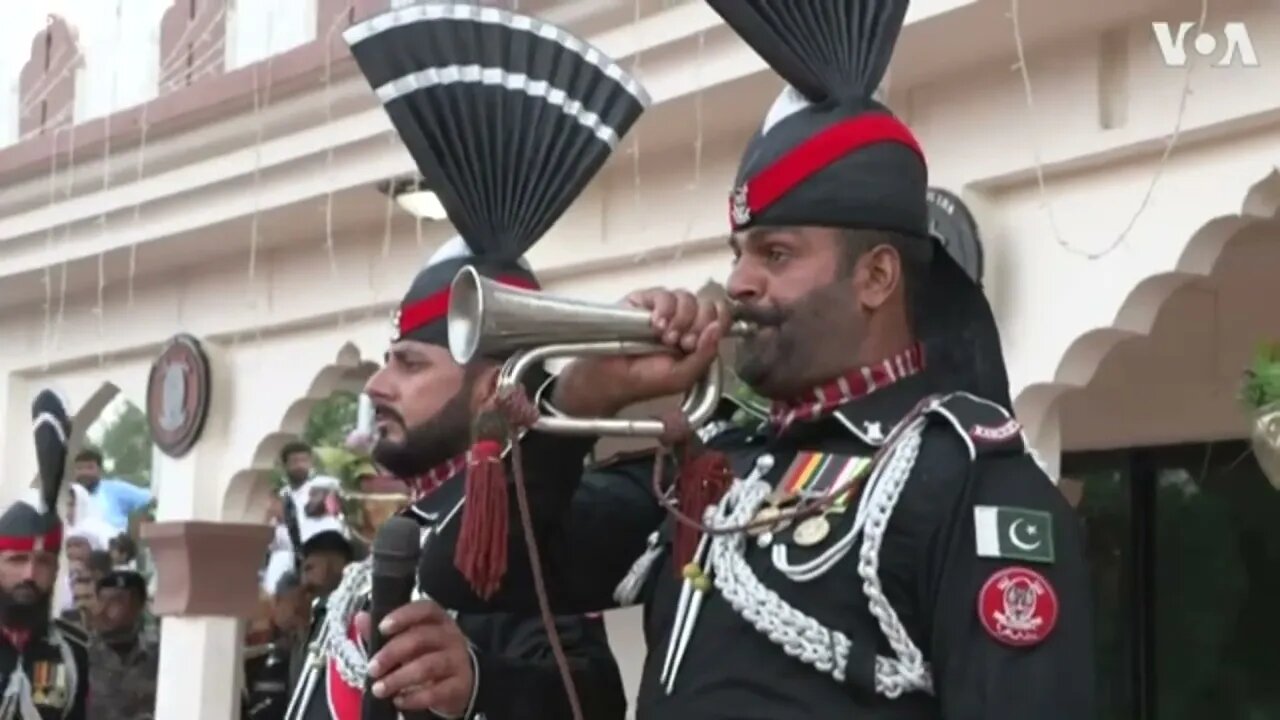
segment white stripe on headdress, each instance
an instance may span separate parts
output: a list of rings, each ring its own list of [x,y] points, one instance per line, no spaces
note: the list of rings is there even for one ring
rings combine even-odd
[[[425,267],[431,267],[451,260],[469,258],[474,256],[470,249],[461,236],[455,235],[439,247],[430,257],[427,261]]]
[[[765,117],[761,132],[763,136],[780,122],[790,116],[812,105],[801,93],[791,86],[787,86],[775,100]]]
[[[470,248],[460,235],[455,235],[439,247],[430,257],[426,263],[425,267],[430,267],[453,260],[471,258],[476,257]],[[521,257],[517,262],[518,266],[528,272],[532,273],[532,268],[525,258]]]

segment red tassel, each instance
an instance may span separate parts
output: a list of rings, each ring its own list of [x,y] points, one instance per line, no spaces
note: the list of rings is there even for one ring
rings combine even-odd
[[[481,599],[488,600],[497,592],[507,569],[508,533],[509,512],[507,479],[502,457],[503,443],[497,440],[482,438],[475,441],[468,455],[468,466],[462,524],[455,550],[455,565]]]
[[[702,524],[706,509],[720,500],[732,484],[733,477],[727,458],[722,452],[709,450],[697,443],[692,443],[686,447],[677,476],[677,496],[680,513],[692,520]],[[675,571],[682,574],[685,566],[693,560],[701,534],[700,530],[678,522],[673,545]]]

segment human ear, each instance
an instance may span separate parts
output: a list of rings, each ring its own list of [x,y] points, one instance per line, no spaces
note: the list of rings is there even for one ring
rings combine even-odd
[[[901,282],[901,259],[897,251],[889,245],[879,245],[864,254],[859,260],[855,274],[859,304],[867,311],[873,311],[881,307],[891,298]]]
[[[482,366],[467,367],[467,372],[472,373],[474,380],[471,389],[471,406],[473,413],[490,405],[494,399],[496,392],[497,377],[500,369],[499,365],[492,363],[486,363]]]

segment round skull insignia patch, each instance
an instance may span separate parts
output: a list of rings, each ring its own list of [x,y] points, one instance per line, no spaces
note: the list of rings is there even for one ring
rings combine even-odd
[[[1042,642],[1055,627],[1058,616],[1058,602],[1055,592],[1046,578],[1032,570],[1020,567],[1009,567],[996,572],[985,583],[979,592],[978,609],[980,620],[987,632],[999,642],[1016,647],[1028,647]]]

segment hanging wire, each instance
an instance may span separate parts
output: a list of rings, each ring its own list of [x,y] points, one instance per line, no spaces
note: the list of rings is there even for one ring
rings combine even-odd
[[[1035,102],[1020,23],[1019,0],[1011,0],[1009,17],[1011,21],[1017,57],[1016,68],[1020,75],[1031,124],[1034,168],[1041,205],[1046,212],[1051,231],[1058,245],[1065,250],[1090,260],[1096,260],[1106,256],[1121,246],[1149,206],[1156,188],[1166,169],[1171,156],[1180,136],[1191,92],[1191,80],[1194,63],[1188,62],[1173,128],[1143,197],[1134,213],[1118,236],[1100,251],[1084,250],[1073,245],[1066,239],[1058,226],[1052,204],[1048,196],[1043,159],[1035,121]],[[1200,13],[1195,29],[1199,33],[1204,26],[1208,11],[1208,0],[1201,0]]]
[[[94,312],[97,325],[98,346],[97,357],[99,368],[105,364],[106,350],[105,316],[106,260],[106,250],[100,250],[97,257],[97,289],[96,306]],[[111,120],[117,96],[119,73],[111,72],[111,104],[104,119],[103,173],[101,191],[106,194],[111,185]],[[115,49],[121,46],[123,22],[123,0],[117,0],[113,43],[111,47]],[[101,236],[101,246],[105,247],[108,237],[108,215],[105,209],[100,214],[98,220]]]

